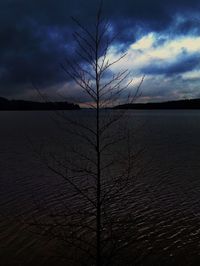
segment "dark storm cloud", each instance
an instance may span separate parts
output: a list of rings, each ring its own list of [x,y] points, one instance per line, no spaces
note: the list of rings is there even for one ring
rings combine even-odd
[[[176,30],[176,34],[188,34],[188,33],[192,35],[199,35],[200,33],[200,20],[198,21],[197,19],[193,19],[189,18],[184,21],[180,22],[178,26],[177,24]]]
[[[39,83],[43,86],[54,85],[58,83],[63,82],[66,78],[60,69],[59,64],[67,57],[73,56],[74,44],[72,40],[71,35],[74,29],[74,25],[70,18],[71,15],[77,17],[87,25],[91,25],[98,5],[98,1],[90,0],[76,0],[72,1],[62,0],[57,1],[45,0],[1,0],[0,5],[0,94],[5,96],[14,94],[28,82],[34,81]],[[111,21],[114,31],[120,32],[120,37],[117,41],[120,48],[124,50],[140,36],[152,30],[159,32],[166,31],[168,28],[173,29],[173,23],[177,13],[186,14],[193,14],[199,7],[199,1],[193,0],[188,1],[170,0],[165,2],[158,0],[130,0],[118,1],[110,0],[104,2],[104,13]],[[195,33],[194,30],[198,31],[199,22],[190,18],[185,20],[177,27],[177,33],[180,34],[190,32]],[[169,72],[178,71],[179,66],[177,61],[177,66],[173,66]],[[188,67],[193,67],[192,60]]]
[[[169,63],[164,63],[159,61],[157,62],[153,62],[149,65],[141,69],[141,72],[146,74],[155,75],[163,75],[169,76],[184,73],[188,71],[191,71],[195,69],[199,69],[200,65],[200,55],[198,52],[197,54],[189,55],[184,55],[177,57],[177,59],[176,60]]]

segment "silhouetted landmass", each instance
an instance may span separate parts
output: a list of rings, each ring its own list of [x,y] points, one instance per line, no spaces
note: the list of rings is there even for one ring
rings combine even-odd
[[[200,109],[200,99],[193,99],[189,100],[184,100],[172,101],[153,103],[141,103],[125,104],[114,107],[114,109]]]
[[[65,102],[39,102],[20,100],[9,100],[5,98],[1,97],[0,98],[0,110],[78,110],[80,109],[79,105],[71,103]]]

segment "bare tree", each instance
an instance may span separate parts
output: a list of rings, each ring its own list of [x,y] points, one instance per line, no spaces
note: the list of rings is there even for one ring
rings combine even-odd
[[[131,137],[121,124],[125,122],[124,111],[107,109],[119,103],[120,99],[130,103],[135,99],[142,83],[144,78],[132,94],[129,88],[132,83],[128,69],[124,69],[117,73],[110,74],[113,66],[125,58],[126,54],[121,55],[112,61],[109,57],[109,50],[116,38],[110,32],[110,23],[102,18],[102,7],[98,11],[93,31],[86,28],[77,19],[73,18],[77,28],[73,35],[77,45],[76,53],[77,57],[75,61],[67,60],[61,66],[68,78],[69,77],[79,86],[86,97],[90,110],[86,111],[89,118],[85,116],[80,118],[77,113],[61,112],[55,113],[59,117],[56,121],[58,127],[64,130],[68,137],[68,141],[62,143],[62,151],[48,151],[42,148],[37,152],[42,160],[53,173],[62,178],[67,188],[65,192],[59,190],[59,202],[62,206],[61,210],[46,207],[46,213],[50,213],[48,220],[31,217],[31,224],[40,229],[39,233],[65,241],[73,249],[67,254],[68,259],[75,261],[81,259],[77,254],[77,249],[80,256],[84,254],[88,257],[84,264],[94,263],[98,266],[111,264],[113,259],[119,251],[125,249],[132,241],[132,237],[126,234],[128,224],[131,222],[131,214],[123,214],[123,206],[128,203],[128,194],[134,182],[134,177],[138,173],[132,171],[139,154],[131,149]],[[40,211],[41,205],[36,201],[36,208]],[[123,117],[122,123],[116,123]],[[72,136],[70,144],[70,135]]]

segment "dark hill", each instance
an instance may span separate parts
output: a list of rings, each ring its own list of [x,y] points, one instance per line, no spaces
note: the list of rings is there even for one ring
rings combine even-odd
[[[32,101],[16,100],[7,100],[6,98],[0,97],[0,110],[76,110],[80,109],[79,105],[71,103],[65,102],[36,102]]]
[[[113,108],[116,109],[200,109],[200,99],[193,99],[189,100],[185,100],[171,101],[155,103],[138,103],[119,105]]]

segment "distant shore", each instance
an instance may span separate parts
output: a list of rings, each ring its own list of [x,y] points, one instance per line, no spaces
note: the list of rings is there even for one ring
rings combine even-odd
[[[20,100],[9,100],[5,98],[1,97],[0,98],[0,111],[17,111],[19,110],[26,111],[39,110],[37,111],[54,110],[79,110],[80,108],[80,106],[76,104],[72,103],[64,102],[39,102]]]
[[[137,109],[141,110],[150,109],[188,109],[200,109],[200,99],[192,99],[190,100],[181,100],[173,101],[161,102],[143,103],[136,103],[119,105],[114,107],[114,109]]]
[[[37,110],[35,111],[62,110],[79,110],[82,108],[77,104],[71,103],[64,101],[66,102],[38,102],[34,101],[18,100],[9,100],[5,98],[1,97],[0,98],[0,111],[32,111]],[[200,99],[192,99],[190,100],[180,100],[174,101],[143,103],[134,103],[128,104],[118,105],[112,108],[113,109],[125,109],[146,110],[153,110],[160,109],[164,110],[173,109],[177,110],[186,109],[200,109]]]

